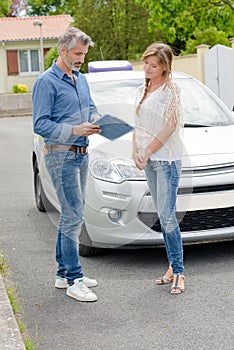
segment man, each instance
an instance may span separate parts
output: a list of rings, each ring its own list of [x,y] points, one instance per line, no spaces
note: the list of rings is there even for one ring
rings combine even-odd
[[[84,193],[88,168],[88,136],[101,132],[100,127],[91,123],[98,114],[97,109],[91,97],[89,88],[85,76],[79,72],[81,66],[88,51],[89,46],[94,46],[91,38],[77,28],[69,27],[61,36],[58,41],[59,57],[48,70],[38,77],[33,89],[33,122],[34,132],[42,136],[45,142],[44,153],[45,163],[56,191],[61,207],[56,248],[56,259],[58,266],[54,287],[67,289],[67,295],[80,301],[97,301],[97,296],[88,288],[97,286],[97,281],[84,276],[79,260],[78,241],[83,221]]]

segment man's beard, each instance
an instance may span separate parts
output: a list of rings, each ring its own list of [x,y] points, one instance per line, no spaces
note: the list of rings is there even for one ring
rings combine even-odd
[[[75,64],[80,64],[81,66],[81,63],[79,62],[69,63],[66,56],[64,58],[64,62],[68,69],[75,71],[79,71],[81,67],[80,65],[80,67],[76,67]]]

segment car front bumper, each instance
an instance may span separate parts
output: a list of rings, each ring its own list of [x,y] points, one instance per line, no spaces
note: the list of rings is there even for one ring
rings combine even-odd
[[[116,247],[125,245],[132,246],[151,246],[163,244],[163,238],[154,205],[148,189],[146,181],[126,181],[120,184],[116,184],[91,178],[90,176],[87,186],[88,192],[86,197],[85,216],[86,227],[94,246],[111,246]],[[221,240],[228,239],[234,239],[234,190],[227,191],[218,191],[201,193],[179,194],[177,200],[177,212],[180,225],[187,219],[185,215],[189,215],[189,222],[181,229],[182,237],[184,243]],[[115,221],[111,220],[109,213],[114,210],[119,213],[119,219]]]

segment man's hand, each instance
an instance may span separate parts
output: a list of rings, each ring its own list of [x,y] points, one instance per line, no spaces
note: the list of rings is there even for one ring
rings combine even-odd
[[[72,134],[76,136],[89,136],[93,134],[99,134],[101,131],[101,129],[99,125],[97,125],[87,122],[83,123],[82,124],[73,126],[72,130]]]

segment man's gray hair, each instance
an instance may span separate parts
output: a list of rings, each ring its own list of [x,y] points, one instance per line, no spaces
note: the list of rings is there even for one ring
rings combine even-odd
[[[75,47],[78,41],[80,41],[83,45],[94,46],[94,44],[91,38],[86,34],[82,31],[77,28],[73,27],[69,27],[60,37],[58,40],[58,48],[60,51],[60,47],[63,46],[65,47],[67,51]]]

